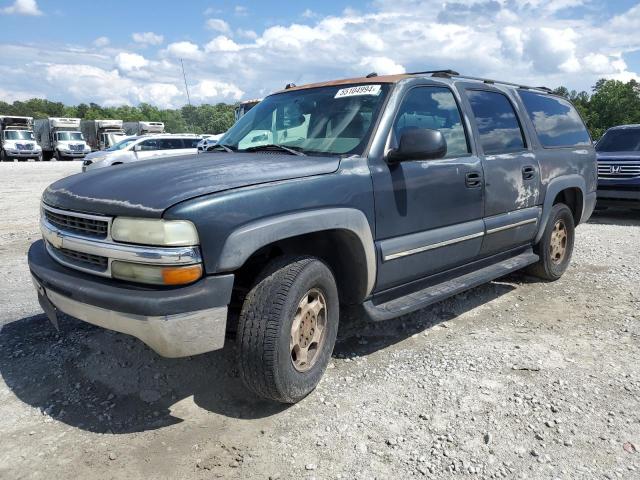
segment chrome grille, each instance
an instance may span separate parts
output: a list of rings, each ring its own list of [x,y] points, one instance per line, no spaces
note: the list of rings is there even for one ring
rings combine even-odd
[[[89,218],[82,216],[77,216],[72,213],[61,213],[64,211],[56,210],[57,211],[50,210],[45,207],[44,214],[47,221],[59,229],[66,232],[78,234],[95,238],[103,239],[107,237],[108,233],[108,221],[93,218]]]
[[[108,267],[108,258],[101,256],[61,248],[57,248],[50,244],[49,245],[50,249],[52,249],[57,256],[63,260],[73,264],[73,265],[99,271],[106,271]]]
[[[598,162],[598,177],[604,179],[624,179],[640,177],[640,163],[605,162]]]
[[[83,149],[83,145],[70,145],[69,147],[71,151],[77,152],[81,152],[85,149]]]
[[[20,150],[32,150],[33,148],[33,144],[16,144],[17,149]]]

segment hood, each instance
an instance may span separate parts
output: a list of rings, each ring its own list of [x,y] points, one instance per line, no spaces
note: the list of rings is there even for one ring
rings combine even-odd
[[[618,160],[622,161],[627,160],[636,160],[640,159],[640,151],[620,152],[611,152],[597,151],[597,160]]]
[[[199,196],[252,185],[332,173],[338,169],[340,158],[283,155],[277,154],[212,152],[196,155],[189,155],[137,162],[88,171],[62,179],[49,186],[43,193],[43,201],[49,205],[63,209],[113,216],[122,215],[131,216],[160,217],[166,209],[180,202]]]

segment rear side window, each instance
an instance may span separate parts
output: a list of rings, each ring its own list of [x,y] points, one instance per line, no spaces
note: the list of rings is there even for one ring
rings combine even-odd
[[[491,155],[521,151],[525,149],[525,142],[519,120],[511,103],[507,97],[500,93],[481,90],[467,90],[467,94],[479,131],[481,145],[485,154]]]
[[[197,148],[197,146],[201,139],[196,138],[194,139],[190,139],[188,138],[183,140],[184,142],[184,148]]]
[[[566,100],[553,96],[522,90],[518,92],[534,125],[538,137],[543,148],[583,146],[591,144],[590,137],[583,122],[575,108]]]
[[[397,142],[404,131],[417,128],[439,130],[445,138],[447,146],[447,158],[468,155],[469,150],[465,133],[457,103],[453,94],[448,88],[436,87],[421,87],[412,89],[405,97],[397,115],[393,131]]]

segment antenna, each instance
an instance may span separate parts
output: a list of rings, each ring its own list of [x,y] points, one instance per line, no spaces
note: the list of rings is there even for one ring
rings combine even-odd
[[[185,86],[188,102],[189,106],[191,106],[190,97],[187,82],[185,73],[184,66],[182,58],[180,60],[181,62],[182,70]]]

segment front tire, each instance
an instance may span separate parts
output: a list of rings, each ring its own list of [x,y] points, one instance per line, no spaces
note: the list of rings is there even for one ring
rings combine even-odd
[[[258,395],[268,399],[284,403],[297,403],[316,388],[330,360],[337,334],[339,317],[339,301],[336,283],[331,271],[323,261],[313,257],[299,257],[280,260],[271,264],[245,298],[240,315],[238,327],[238,362],[240,375],[247,387]]]
[[[561,202],[553,206],[542,237],[540,241],[533,249],[540,257],[539,261],[528,268],[528,272],[544,280],[551,281],[558,280],[565,272],[570,262],[574,246],[575,238],[575,226],[573,214],[570,208]]]
[[[5,151],[3,150],[5,149],[0,149],[0,162],[4,162],[8,161],[8,159]]]

